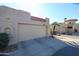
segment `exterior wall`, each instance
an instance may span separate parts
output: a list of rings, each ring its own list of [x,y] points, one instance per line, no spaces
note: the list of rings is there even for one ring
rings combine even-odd
[[[79,33],[79,26],[73,26],[73,30],[76,29],[77,29]]]
[[[75,23],[75,21],[67,21],[64,23],[68,26],[73,26]]]
[[[69,20],[65,20],[64,23],[66,24],[67,30],[69,33],[73,33],[74,31],[73,26],[74,26],[76,21],[78,20],[76,19],[67,19]],[[72,27],[73,28],[68,28],[68,27]]]
[[[59,33],[73,33],[75,28],[76,29],[77,29],[79,33],[79,26],[75,26],[75,21],[76,23],[77,19],[67,19],[69,20],[64,19],[64,23],[58,24],[61,26],[56,26],[55,31]],[[53,31],[53,26],[51,26],[52,28]],[[73,28],[68,28],[68,27],[72,27]]]
[[[5,29],[6,28],[10,28],[11,30],[10,36],[11,34],[10,38],[10,42],[9,45],[17,43],[19,39],[17,38],[19,37],[18,33],[19,35],[18,30],[18,25],[19,23],[28,24],[42,25],[44,25],[48,27],[47,25],[49,24],[47,24],[48,22],[35,21],[31,20],[31,16],[29,12],[22,11],[20,10],[16,10],[8,7],[2,6],[0,6],[0,32],[5,32],[4,28]],[[48,32],[48,31],[47,30],[47,32]]]
[[[61,33],[67,33],[69,31],[71,33],[75,32],[74,31],[74,29],[77,29],[79,33],[79,26],[73,26],[73,28],[71,29],[67,29],[67,25],[59,25],[61,26],[57,27],[57,31]]]
[[[47,28],[46,33],[47,31],[46,35],[48,36],[52,35],[50,33],[50,27],[49,22],[49,18],[45,18],[46,20],[46,24],[45,22],[46,26],[46,30]]]
[[[58,26],[58,31],[61,33],[65,33],[67,29],[66,30],[66,25],[64,24],[60,24],[59,28]]]
[[[73,26],[74,26],[76,20],[73,19],[69,20],[65,20],[63,24],[59,24],[61,25],[58,27],[56,28],[61,30],[57,30],[61,33],[68,33],[66,32],[73,33],[74,31]],[[73,27],[71,29],[66,28],[68,27]]]

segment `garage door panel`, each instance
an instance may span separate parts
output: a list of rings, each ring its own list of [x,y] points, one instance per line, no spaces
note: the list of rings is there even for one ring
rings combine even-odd
[[[36,38],[38,38],[46,36],[46,27],[44,26],[31,25],[27,25],[19,24],[19,37],[20,41],[28,40]]]

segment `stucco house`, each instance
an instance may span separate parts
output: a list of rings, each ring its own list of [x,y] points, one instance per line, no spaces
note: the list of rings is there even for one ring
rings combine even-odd
[[[46,18],[45,19],[34,16],[30,16],[32,15],[28,12],[20,10],[18,10],[8,7],[4,6],[0,6],[0,32],[7,32],[9,34],[10,38],[9,46],[10,45],[15,44],[21,41],[29,40],[37,38],[49,36],[50,35],[49,28],[49,20],[50,19]]]

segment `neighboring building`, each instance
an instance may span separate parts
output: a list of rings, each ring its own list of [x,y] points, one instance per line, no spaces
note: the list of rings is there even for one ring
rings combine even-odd
[[[74,32],[73,26],[74,26],[77,20],[78,19],[65,19],[64,23],[66,27],[67,31],[66,29],[66,32],[70,32],[70,33]]]
[[[72,33],[77,31],[78,33],[79,31],[79,26],[77,26],[75,25],[77,20],[78,19],[70,19],[64,18],[64,22],[62,23],[57,23],[61,26],[56,26],[55,31],[58,33]],[[53,29],[53,26],[52,27]]]
[[[0,32],[7,32],[8,33],[10,37],[10,41],[9,45],[15,44],[21,41],[22,41],[38,38],[48,36],[50,35],[49,28],[49,19],[47,18],[45,19],[33,16],[31,16],[29,12],[24,11],[20,10],[18,10],[4,6],[0,6]]]
[[[79,24],[76,25],[76,23],[73,27],[73,28],[75,32],[79,32]]]
[[[58,24],[61,25],[57,27],[58,29],[58,33],[65,33],[67,29],[66,28],[65,24],[63,23]]]

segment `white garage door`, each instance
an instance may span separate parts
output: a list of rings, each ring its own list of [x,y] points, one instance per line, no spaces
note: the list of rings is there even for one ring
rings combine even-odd
[[[21,41],[28,40],[36,38],[42,37],[46,36],[46,27],[44,26],[32,25],[19,24],[19,30],[18,28],[19,32],[19,40]]]

